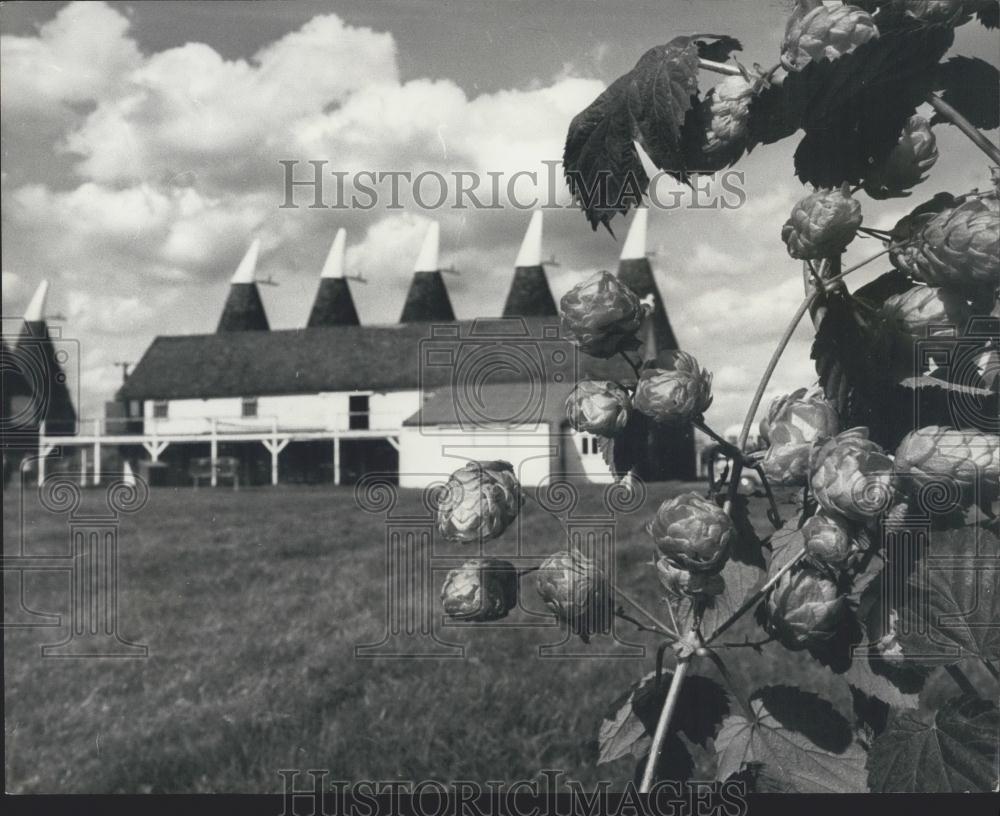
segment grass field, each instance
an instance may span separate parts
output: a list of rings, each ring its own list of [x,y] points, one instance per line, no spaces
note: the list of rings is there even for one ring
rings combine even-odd
[[[629,683],[653,668],[652,648],[645,659],[539,659],[537,644],[557,640],[557,630],[511,627],[462,631],[453,638],[468,645],[466,660],[356,660],[354,645],[379,640],[385,627],[385,531],[383,518],[359,511],[351,489],[276,488],[253,490],[154,490],[144,510],[123,520],[120,533],[120,616],[122,636],[149,645],[148,660],[43,660],[38,646],[60,640],[63,630],[7,629],[5,640],[5,726],[7,789],[12,792],[280,792],[279,768],[326,768],[334,779],[532,779],[543,769],[558,769],[590,786],[601,778],[621,782],[632,777],[633,761],[596,766],[596,735],[606,707]],[[619,519],[617,559],[619,583],[656,610],[658,585],[649,562],[650,543],[640,527],[656,502],[680,487],[655,486],[643,511]],[[823,671],[786,652],[769,653],[743,668],[768,678],[820,691],[830,680]],[[23,523],[27,553],[66,552],[67,521],[43,511],[29,493]],[[523,512],[524,551],[542,556],[564,546],[564,535],[556,521],[529,502]],[[24,589],[34,609],[67,614],[66,575],[33,574]],[[4,499],[4,536],[8,553],[16,547],[21,525],[16,498],[9,490]],[[531,575],[522,581],[525,604],[540,610]],[[399,510],[419,510],[419,494],[403,491]],[[512,553],[510,536],[500,540],[493,552]],[[5,611],[13,608],[11,576],[7,576]],[[631,633],[635,640],[655,645],[652,634]],[[737,649],[738,660],[752,659],[752,649]]]

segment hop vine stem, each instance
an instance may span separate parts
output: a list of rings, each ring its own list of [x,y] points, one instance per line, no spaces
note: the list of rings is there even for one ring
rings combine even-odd
[[[936,112],[953,124],[963,133],[996,164],[1000,165],[1000,149],[993,143],[963,115],[938,95],[932,92],[928,96],[926,101],[933,107]]]
[[[889,250],[885,249],[833,276],[821,281],[822,286],[806,296],[797,308],[783,334],[762,376],[747,412],[736,447],[740,455],[734,457],[727,498],[724,505],[725,512],[730,513],[737,494],[744,461],[743,455],[751,427],[760,403],[776,367],[803,317],[830,288],[854,272],[886,254]],[[647,792],[652,784],[656,766],[668,731],[682,683],[691,662],[691,655],[679,660],[655,732],[646,766],[644,770],[640,792]],[[758,603],[761,598],[791,569],[805,556],[803,548],[776,572],[767,582],[748,599],[703,642],[707,646]],[[697,622],[690,633],[699,639]]]

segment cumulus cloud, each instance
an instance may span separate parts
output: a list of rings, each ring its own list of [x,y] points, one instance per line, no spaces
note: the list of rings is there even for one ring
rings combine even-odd
[[[40,27],[37,36],[0,36],[0,83],[5,111],[8,117],[35,116],[45,118],[61,118],[69,113],[69,106],[105,99],[122,87],[129,72],[140,64],[141,55],[134,41],[127,36],[129,19],[102,2],[79,2],[66,5],[51,21]]]

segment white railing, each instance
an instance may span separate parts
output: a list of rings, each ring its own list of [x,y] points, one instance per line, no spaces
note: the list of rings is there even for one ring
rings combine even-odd
[[[366,415],[345,413],[326,416],[323,421],[296,421],[295,417],[260,416],[256,417],[231,417],[97,418],[80,420],[78,435],[100,437],[109,436],[140,435],[144,436],[197,435],[205,436],[242,434],[255,435],[265,434],[334,432],[348,436],[354,431],[398,431],[409,414],[370,413]],[[356,427],[351,427],[353,417]],[[367,419],[367,423],[361,422],[361,418]]]

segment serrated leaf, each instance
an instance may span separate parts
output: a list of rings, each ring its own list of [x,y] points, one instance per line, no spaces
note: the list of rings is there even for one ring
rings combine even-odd
[[[687,114],[698,99],[698,55],[708,53],[720,58],[740,46],[734,38],[702,36],[716,41],[678,37],[643,54],[631,71],[621,76],[571,121],[564,149],[563,164],[569,189],[595,230],[600,223],[608,227],[614,216],[638,205],[649,183],[634,143],[638,142],[657,167],[685,182],[691,169],[686,165],[683,130]]]
[[[655,681],[655,672],[650,672],[612,703],[599,728],[599,764],[610,762],[628,755],[641,756],[647,753],[672,677],[672,672],[663,672],[658,686]],[[672,724],[671,736],[680,731],[693,742],[704,745],[715,733],[729,709],[727,693],[713,680],[699,675],[688,675],[681,689],[677,713]]]
[[[992,660],[1000,657],[1000,539],[983,525],[969,525],[958,529],[934,531],[931,535],[927,553],[910,576],[908,600],[899,611],[906,621],[913,621],[899,637],[907,659],[936,664],[953,664],[969,656]]]
[[[599,751],[598,764],[608,763],[628,755],[639,757],[648,752],[649,738],[642,723],[632,710],[631,694],[627,694],[625,700],[619,705],[610,718],[605,718],[600,725],[598,737]]]
[[[664,740],[662,750],[653,777],[655,781],[665,780],[678,781],[685,781],[692,778],[694,771],[694,761],[686,746],[676,733],[669,733]],[[634,785],[638,788],[648,760],[648,752],[637,763],[634,775]]]
[[[795,153],[796,173],[802,181],[827,188],[860,181],[872,165],[881,163],[895,145],[906,121],[924,99],[933,84],[936,65],[953,42],[954,32],[946,26],[924,26],[911,19],[890,30],[882,31],[882,35],[833,60],[825,59],[810,62],[802,70],[786,76],[782,84],[788,109],[797,111],[806,134]]]
[[[991,130],[1000,127],[1000,71],[993,65],[981,59],[956,56],[939,66],[937,87],[943,91],[942,99],[957,110],[977,128]],[[935,112],[931,124],[943,122],[951,124],[951,120]]]
[[[638,411],[631,411],[625,429],[615,438],[603,438],[599,444],[599,449],[606,464],[615,480],[619,481],[634,469],[641,470],[646,460],[651,455],[649,437],[653,425],[650,419]]]
[[[976,16],[980,23],[989,29],[994,29],[1000,27],[1000,0],[989,0],[977,11]]]
[[[873,792],[895,792],[918,793],[975,791],[982,792],[995,790],[998,782],[997,754],[1000,737],[1000,715],[992,702],[965,697],[949,701],[935,715],[922,717],[910,712],[894,712],[885,731],[874,742],[868,760],[868,778]]]
[[[737,714],[727,717],[715,742],[718,759],[717,779],[725,779],[743,770],[745,766],[762,765],[770,776],[785,780],[792,791],[805,793],[820,792],[853,793],[866,791],[865,752],[854,739],[849,724],[829,703],[816,695],[786,686],[770,686],[760,690],[750,702],[753,720]]]
[[[729,711],[728,694],[718,683],[710,678],[695,674],[688,674],[683,682],[670,730],[682,733],[693,743],[703,745],[715,735]],[[646,734],[653,736],[673,676],[673,672],[664,672],[658,687],[655,683],[655,671],[644,677],[632,698],[632,710],[645,726]]]

